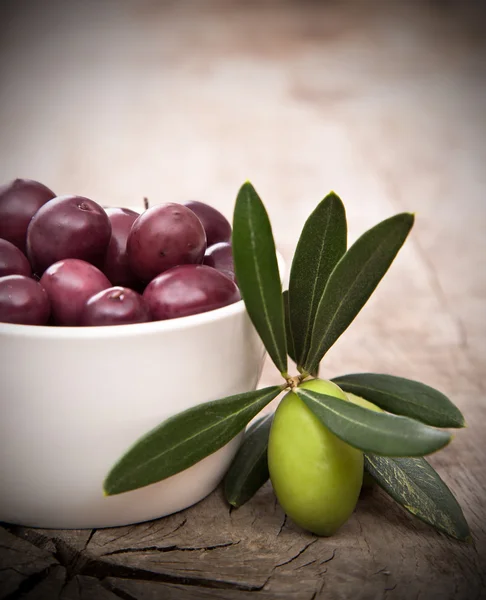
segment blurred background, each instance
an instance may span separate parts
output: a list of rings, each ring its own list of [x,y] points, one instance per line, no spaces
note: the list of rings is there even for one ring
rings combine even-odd
[[[0,4],[0,182],[17,177],[35,178],[58,192],[84,195],[104,205],[141,207],[144,195],[153,203],[196,199],[208,202],[230,217],[240,183],[250,178],[268,207],[279,249],[290,262],[301,227],[316,203],[332,188],[342,197],[347,208],[351,240],[381,219],[401,211],[417,212],[417,222],[410,240],[376,294],[343,339],[329,352],[328,372],[374,369],[418,378],[461,395],[485,389],[479,375],[486,367],[484,300],[486,296],[486,25],[484,3],[474,0],[329,0],[325,1],[161,0],[38,0],[3,0]],[[274,380],[274,371],[265,370],[264,381]]]

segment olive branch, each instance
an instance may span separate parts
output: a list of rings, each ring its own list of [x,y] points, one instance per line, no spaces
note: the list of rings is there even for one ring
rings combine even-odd
[[[232,243],[236,277],[248,314],[268,353],[283,379],[281,384],[201,404],[173,416],[136,441],[110,470],[104,482],[105,495],[119,494],[160,481],[188,468],[225,445],[239,433],[273,400],[286,390],[294,392],[329,431],[349,445],[365,453],[365,470],[393,498],[409,512],[438,530],[460,540],[470,540],[469,529],[459,504],[439,475],[423,457],[439,450],[450,442],[452,435],[443,428],[459,428],[465,425],[461,412],[444,394],[422,383],[388,374],[357,373],[338,376],[330,380],[351,397],[362,398],[382,411],[305,388],[307,380],[317,375],[323,357],[356,317],[389,268],[413,226],[414,216],[408,213],[394,215],[368,230],[348,248],[345,207],[333,191],[319,203],[306,221],[297,245],[290,272],[288,290],[282,291],[272,228],[264,205],[252,185],[247,181],[239,190],[234,210]],[[271,412],[252,422],[224,480],[225,495],[230,504],[237,507],[248,501],[269,478],[267,451],[274,416]],[[288,356],[295,362],[299,374],[289,375]]]

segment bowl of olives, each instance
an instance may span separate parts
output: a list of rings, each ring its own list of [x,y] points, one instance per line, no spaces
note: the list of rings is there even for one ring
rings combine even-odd
[[[231,253],[231,225],[219,211],[201,202],[158,204],[139,212],[125,208],[105,208],[97,202],[80,196],[59,196],[36,181],[18,179],[0,188],[0,375],[2,398],[0,425],[0,521],[49,528],[91,528],[123,525],[157,518],[187,507],[202,499],[218,485],[235,454],[243,434],[192,467],[164,481],[117,496],[103,496],[103,478],[122,452],[144,433],[171,416],[200,403],[256,388],[264,360],[265,350],[247,314],[235,278]]]

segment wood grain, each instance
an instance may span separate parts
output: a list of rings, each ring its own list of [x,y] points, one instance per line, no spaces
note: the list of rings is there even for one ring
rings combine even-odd
[[[462,505],[473,534],[474,545],[456,543],[415,520],[377,489],[363,493],[352,519],[332,539],[316,538],[290,523],[278,506],[269,483],[244,507],[230,511],[219,489],[198,505],[164,519],[129,527],[92,531],[46,531],[4,525],[0,530],[0,599],[229,599],[402,599],[485,598],[486,549],[485,464],[486,281],[485,134],[484,22],[476,2],[294,2],[286,1],[130,2],[123,0],[30,3],[5,1],[0,10],[0,181],[20,176],[38,179],[60,193],[81,193],[106,205],[140,205],[145,195],[152,203],[203,199],[230,216],[239,184],[250,177],[269,210],[278,246],[289,264],[305,217],[331,188],[344,198],[351,240],[382,219],[400,211],[417,211],[413,233],[371,301],[326,356],[321,375],[328,377],[356,371],[387,372],[423,381],[445,392],[462,409],[469,427],[431,460]],[[278,374],[268,361],[260,386],[277,383]]]

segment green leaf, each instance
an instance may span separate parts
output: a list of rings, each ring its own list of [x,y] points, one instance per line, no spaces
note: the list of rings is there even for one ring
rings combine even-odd
[[[346,251],[347,241],[347,227],[345,209],[343,203],[337,195],[331,192],[318,205],[306,221],[297,245],[291,268],[289,280],[289,309],[298,366],[303,364],[309,350],[313,325],[318,305],[330,275],[337,263]]]
[[[310,350],[303,366],[308,373],[316,368],[327,351],[351,323],[364,305],[390,266],[406,238],[414,222],[413,214],[401,213],[383,221],[363,234],[349,249],[337,264],[330,276],[319,303],[312,333]]]
[[[385,374],[367,373],[346,374],[331,380],[344,390],[360,396],[375,404],[385,410],[392,413],[410,417],[432,426],[450,428],[465,427],[464,417],[456,406],[442,393],[420,382]]]
[[[296,362],[296,354],[294,346],[292,331],[289,315],[288,294],[288,290],[283,292],[283,296],[285,315],[285,320],[287,340],[287,348],[288,354],[293,361]],[[315,370],[309,374],[316,378],[317,378],[319,374],[319,367]],[[300,372],[303,371],[299,368]]]
[[[265,207],[252,185],[248,182],[241,187],[236,200],[233,221],[232,245],[236,278],[248,313],[272,360],[282,374],[287,376],[287,351],[281,281],[279,273],[274,240],[270,223]]]
[[[470,531],[460,506],[450,490],[437,473],[424,458],[390,458],[366,453],[365,458],[365,469],[386,492],[409,512],[433,527],[457,539],[464,541],[470,539]]]
[[[269,474],[267,458],[267,449],[270,430],[274,414],[270,413],[261,418],[250,426],[245,434],[245,438],[225,477],[224,484],[225,495],[228,502],[235,507],[241,506],[253,497],[253,496],[269,478]]]
[[[225,445],[236,436],[261,409],[278,396],[284,386],[273,386],[262,389],[232,396],[199,405],[179,413],[165,421],[138,440],[113,467],[104,482],[104,491],[106,495],[112,495],[136,489],[162,480],[188,468]]]
[[[447,432],[432,428],[412,419],[383,412],[377,412],[329,395],[319,393],[303,388],[296,388],[295,391],[313,412],[335,435],[351,445],[364,451],[389,456],[423,456],[439,450],[450,442],[452,436]]]
[[[288,356],[296,363],[296,353],[293,338],[292,330],[290,322],[289,307],[288,294],[288,290],[283,291],[283,299],[285,319],[285,323],[287,343],[287,348]]]

